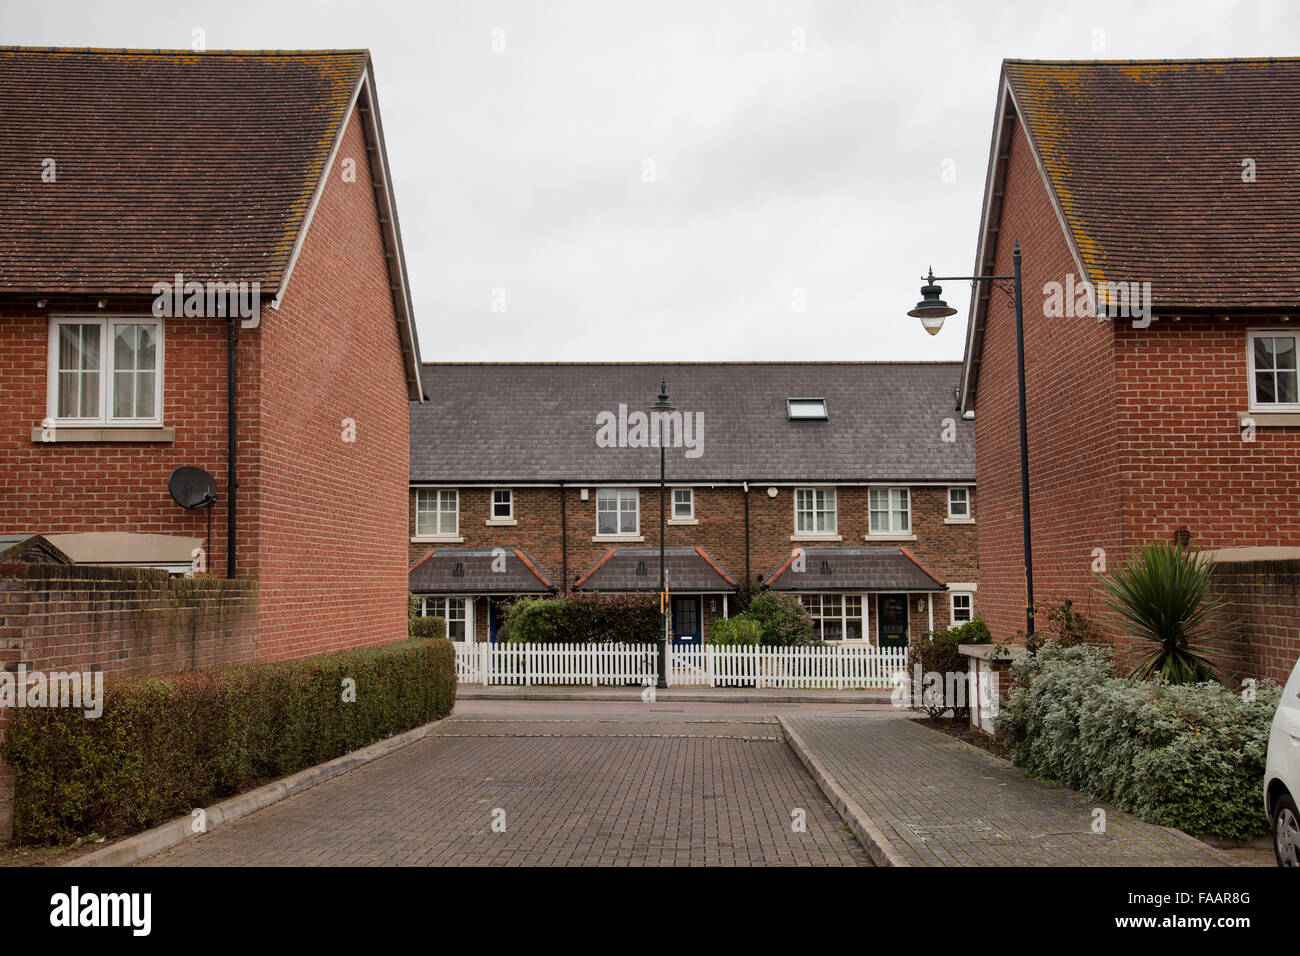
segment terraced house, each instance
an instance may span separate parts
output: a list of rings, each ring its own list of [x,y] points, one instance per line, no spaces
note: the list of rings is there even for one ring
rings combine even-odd
[[[665,560],[675,642],[695,644],[707,638],[710,622],[733,612],[743,591],[767,588],[799,595],[824,640],[894,646],[974,616],[978,607],[973,427],[956,409],[959,363],[823,363],[523,364],[424,364],[425,402],[411,404],[410,583],[427,613],[445,616],[448,635],[458,641],[495,639],[505,601],[570,592],[657,592],[659,579],[660,443],[666,452]],[[674,409],[659,419],[652,407],[664,381]]]

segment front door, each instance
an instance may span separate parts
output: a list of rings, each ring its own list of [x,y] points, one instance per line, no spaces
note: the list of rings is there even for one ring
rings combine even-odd
[[[672,596],[672,624],[674,645],[697,645],[701,643],[700,597],[696,595],[685,596],[676,595]]]
[[[502,621],[502,605],[503,599],[490,597],[488,600],[489,616],[489,640],[495,643],[498,629]]]
[[[878,643],[881,648],[889,647],[893,648],[906,647],[908,643],[908,601],[906,595],[896,594],[881,594],[878,598]]]

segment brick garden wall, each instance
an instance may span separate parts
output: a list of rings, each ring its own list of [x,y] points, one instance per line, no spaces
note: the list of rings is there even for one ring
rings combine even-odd
[[[106,676],[165,672],[247,663],[256,657],[256,586],[251,581],[210,578],[172,578],[162,571],[75,566],[0,564],[0,668],[13,671],[22,663],[27,670],[102,671]],[[0,841],[8,841],[12,832],[13,773],[0,762]],[[0,735],[8,725],[8,713],[0,708]]]
[[[1283,684],[1300,657],[1300,560],[1226,562],[1215,565],[1213,595],[1229,603],[1218,619],[1224,636],[1214,649],[1214,656],[1221,665],[1223,676],[1235,684],[1245,677],[1268,678]]]

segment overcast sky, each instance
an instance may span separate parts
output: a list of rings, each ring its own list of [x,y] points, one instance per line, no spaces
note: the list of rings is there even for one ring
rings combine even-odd
[[[1290,56],[1300,35],[1300,4],[1289,0],[1122,2],[1058,0],[982,0],[918,3],[683,0],[562,2],[275,2],[228,3],[0,1],[0,44],[188,49],[199,27],[209,48],[368,48],[372,51],[424,360],[960,359],[969,289],[953,283],[944,296],[961,310],[933,340],[905,313],[919,297],[919,277],[931,263],[940,275],[971,272],[1001,59]]]

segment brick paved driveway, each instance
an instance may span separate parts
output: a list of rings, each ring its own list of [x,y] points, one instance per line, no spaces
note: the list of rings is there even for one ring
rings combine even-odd
[[[150,859],[150,865],[871,865],[868,859],[784,741],[781,728],[771,716],[727,718],[649,713],[639,718],[540,720],[504,720],[490,716],[450,718],[435,735]],[[794,832],[791,812],[806,810],[806,832]],[[493,819],[504,821],[505,832],[494,832]]]

